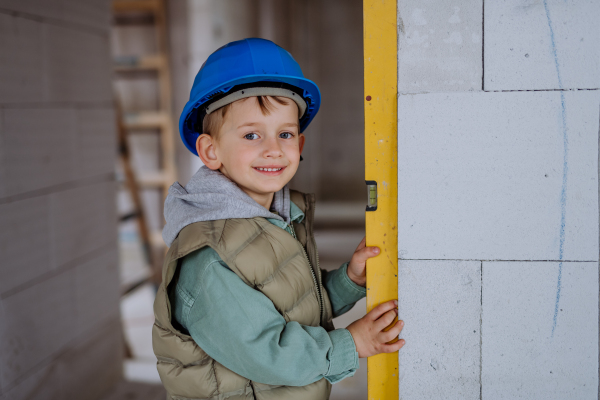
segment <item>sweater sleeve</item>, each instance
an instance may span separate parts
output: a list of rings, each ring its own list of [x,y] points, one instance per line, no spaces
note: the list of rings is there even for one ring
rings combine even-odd
[[[330,271],[322,270],[323,274],[323,283],[329,296],[334,317],[340,316],[350,310],[356,302],[366,296],[366,289],[354,283],[348,276],[347,271],[348,263],[346,263],[336,270]]]
[[[183,259],[180,274],[172,300],[181,304],[173,306],[177,322],[185,328],[200,347],[215,360],[238,374],[254,381],[274,385],[303,386],[324,378],[333,383],[353,375],[358,367],[358,356],[352,336],[348,330],[340,329],[328,332],[323,328],[302,325],[296,322],[288,322],[278,313],[270,299],[260,292],[248,286],[234,273],[227,266],[211,248],[205,248],[196,253],[203,252],[206,257],[192,253]]]

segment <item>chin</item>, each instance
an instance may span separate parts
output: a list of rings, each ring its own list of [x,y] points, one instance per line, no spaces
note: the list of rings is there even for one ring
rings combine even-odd
[[[285,181],[271,182],[263,182],[263,184],[259,185],[258,185],[257,189],[265,193],[273,193],[278,191],[285,186],[288,182],[286,179]]]
[[[278,186],[273,185],[273,186],[262,187],[258,190],[261,190],[259,191],[266,194],[275,193],[282,189],[285,185],[276,185]]]

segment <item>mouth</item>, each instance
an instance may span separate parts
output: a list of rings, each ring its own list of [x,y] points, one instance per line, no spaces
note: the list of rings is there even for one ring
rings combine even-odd
[[[271,176],[276,176],[282,173],[283,171],[286,167],[279,167],[275,166],[273,167],[254,167],[254,171],[255,170],[264,175]]]

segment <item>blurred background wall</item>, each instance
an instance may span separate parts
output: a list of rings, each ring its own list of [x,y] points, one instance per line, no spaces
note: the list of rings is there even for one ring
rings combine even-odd
[[[115,123],[112,100],[109,42],[110,8],[107,0],[1,0],[0,5],[0,399],[98,399],[121,379],[122,361],[122,336],[119,315],[119,292],[114,170],[116,150]]]

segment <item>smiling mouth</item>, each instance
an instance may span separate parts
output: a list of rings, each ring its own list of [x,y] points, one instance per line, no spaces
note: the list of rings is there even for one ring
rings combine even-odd
[[[283,170],[287,167],[283,166],[285,167],[254,167],[254,169],[262,175],[266,177],[277,177],[283,174]]]
[[[283,170],[284,167],[274,168],[269,168],[255,167],[256,170],[263,172],[277,172]]]

